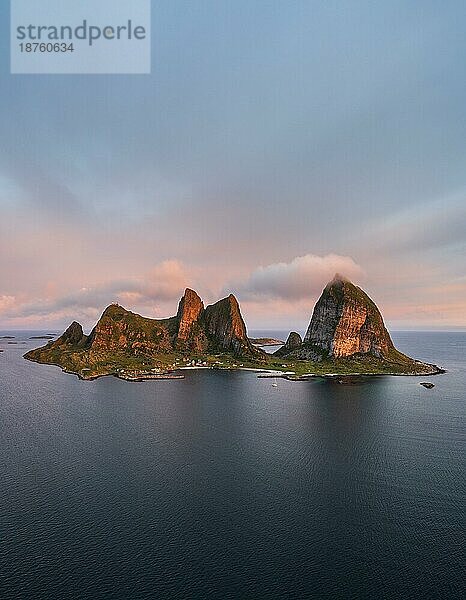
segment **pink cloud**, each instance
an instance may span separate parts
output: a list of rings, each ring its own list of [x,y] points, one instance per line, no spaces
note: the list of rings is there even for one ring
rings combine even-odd
[[[360,279],[363,275],[363,270],[351,257],[332,254],[322,256],[309,254],[297,257],[287,263],[283,262],[271,264],[265,267],[261,266],[254,270],[245,281],[232,284],[232,289],[237,289],[241,296],[248,301],[270,299],[278,299],[287,301],[308,300],[314,297],[337,272],[354,280]]]
[[[8,311],[13,309],[16,303],[16,299],[14,296],[4,295],[0,295],[0,314],[1,314]]]
[[[184,290],[190,283],[191,279],[185,266],[179,260],[166,260],[157,265],[149,272],[147,277],[141,283],[141,295],[146,298],[158,300],[170,300],[178,298]]]
[[[92,323],[109,303],[117,301],[131,309],[159,316],[166,316],[163,311],[168,310],[170,315],[176,308],[176,303],[186,287],[190,284],[190,278],[184,265],[178,260],[168,260],[155,265],[146,275],[111,280],[73,290],[66,294],[57,295],[52,292],[57,288],[48,282],[45,287],[49,293],[44,297],[30,301],[25,297],[20,301],[12,296],[0,295],[0,315],[5,322],[11,325],[40,325],[44,323],[63,323],[70,319],[80,319],[87,323]]]

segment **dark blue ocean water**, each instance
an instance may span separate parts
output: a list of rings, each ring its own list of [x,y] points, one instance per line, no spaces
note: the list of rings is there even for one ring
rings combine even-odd
[[[22,353],[41,342],[28,340],[29,332],[22,332],[12,345],[0,339],[0,344],[0,453],[0,600],[20,599],[267,599],[464,598],[463,542],[465,497],[464,425],[466,378],[466,333],[401,333],[393,335],[400,350],[448,368],[448,374],[427,378],[436,384],[431,391],[419,386],[419,378],[381,377],[346,386],[320,380],[309,382],[278,381],[278,387],[248,371],[231,373],[188,371],[184,380],[128,383],[111,377],[85,383],[54,368],[23,361]]]

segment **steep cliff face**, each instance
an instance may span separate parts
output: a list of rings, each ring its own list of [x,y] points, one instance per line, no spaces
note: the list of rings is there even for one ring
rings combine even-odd
[[[302,339],[300,334],[296,332],[291,332],[288,337],[285,344],[274,353],[275,356],[285,356],[295,351],[300,349],[302,346]]]
[[[254,356],[258,356],[262,353],[252,346],[248,338],[245,324],[241,314],[238,302],[231,293],[229,296],[206,308],[204,314],[203,319],[206,333],[211,343],[212,349]]]
[[[178,323],[178,327],[177,340],[182,341],[187,340],[189,337],[193,326],[198,320],[204,309],[203,302],[196,292],[188,288],[185,292],[179,303],[177,315]]]
[[[310,324],[304,339],[304,344],[317,348],[329,356],[338,358],[350,356],[356,354],[366,354],[381,358],[386,357],[394,347],[392,341],[383,321],[382,315],[375,304],[364,291],[343,277],[336,275],[334,279],[326,286],[314,309]]]
[[[208,345],[208,341],[200,323],[201,318],[204,312],[204,305],[201,299],[196,292],[187,288],[179,304],[176,318],[177,320],[177,332],[175,342],[175,348],[182,351],[185,350],[189,351],[201,352],[206,350]]]

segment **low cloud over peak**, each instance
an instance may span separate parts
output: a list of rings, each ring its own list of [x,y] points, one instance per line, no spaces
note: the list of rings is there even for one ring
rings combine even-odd
[[[321,256],[310,254],[305,255],[296,257],[288,263],[282,262],[259,267],[252,272],[246,281],[234,283],[229,287],[238,291],[241,298],[248,301],[261,300],[274,300],[296,301],[312,298],[321,291],[325,284],[333,278],[336,272],[348,278],[358,280],[363,276],[363,270],[351,257],[332,254]]]

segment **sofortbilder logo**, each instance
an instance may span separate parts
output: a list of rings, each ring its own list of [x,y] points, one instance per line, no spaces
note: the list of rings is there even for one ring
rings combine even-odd
[[[26,74],[100,74],[111,73],[132,74],[151,73],[150,14],[150,0],[55,0],[11,0],[11,73]]]

